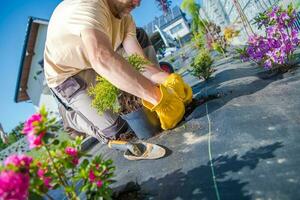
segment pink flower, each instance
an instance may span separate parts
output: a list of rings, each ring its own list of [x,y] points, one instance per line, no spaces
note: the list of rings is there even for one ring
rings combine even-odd
[[[76,157],[78,154],[78,152],[75,148],[71,147],[66,147],[65,152],[67,154],[73,157]]]
[[[50,184],[52,179],[50,177],[46,177],[45,175],[46,171],[43,169],[39,169],[37,172],[37,174],[39,177],[44,183],[44,184],[48,189],[52,187]]]
[[[51,184],[50,184],[52,180],[50,177],[44,177],[43,182],[44,180],[44,184],[48,189],[52,188]]]
[[[32,133],[28,133],[27,138],[29,142],[29,148],[32,149],[38,147],[40,147],[42,144],[42,139],[44,136],[46,132],[44,131],[42,132],[38,133],[40,134],[35,134],[31,132]]]
[[[37,174],[40,178],[44,177],[45,172],[46,171],[42,169],[38,169]]]
[[[5,166],[9,165],[13,165],[17,167],[24,167],[28,169],[30,165],[31,164],[33,159],[31,157],[24,155],[12,155],[8,157],[7,157],[5,161],[4,162]]]
[[[91,169],[89,173],[89,178],[90,182],[94,182],[96,177],[93,171]]]
[[[35,128],[37,124],[42,122],[42,115],[39,113],[35,113],[37,114],[34,114],[25,122],[24,127],[22,132],[25,134],[34,133],[35,133]]]
[[[29,175],[18,172],[17,172],[10,170],[8,171],[2,171],[0,174],[0,199],[11,200],[21,200],[28,199],[29,180]]]
[[[103,183],[101,180],[99,180],[96,182],[97,186],[98,187],[100,187],[98,188],[102,187]]]
[[[76,156],[75,158],[73,158],[72,162],[75,166],[76,165],[79,163],[79,160]]]
[[[43,123],[43,118],[41,114],[39,113],[37,113],[33,115],[25,122],[23,130],[23,133],[27,135],[27,138],[29,142],[29,148],[31,149],[36,147],[40,147],[42,144],[42,139],[46,132],[45,130],[38,130],[39,126],[39,124]]]

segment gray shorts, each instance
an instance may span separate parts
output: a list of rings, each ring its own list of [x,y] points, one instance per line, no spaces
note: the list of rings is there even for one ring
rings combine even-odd
[[[128,125],[126,121],[122,119],[119,115],[108,110],[102,114],[99,114],[96,109],[91,106],[92,99],[87,93],[88,83],[90,84],[94,83],[96,74],[94,70],[90,69],[81,72],[78,74],[69,78],[57,87],[51,89],[59,101],[59,104],[63,105],[65,110],[61,112],[64,123],[67,121],[69,127],[74,129],[79,132],[82,132],[97,138],[100,142],[105,143],[112,139],[116,139],[118,135],[127,131]]]

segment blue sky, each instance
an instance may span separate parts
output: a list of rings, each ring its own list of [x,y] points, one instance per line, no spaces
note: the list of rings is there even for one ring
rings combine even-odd
[[[20,122],[26,120],[29,116],[35,112],[33,105],[30,103],[14,103],[14,96],[21,55],[24,42],[28,16],[31,16],[45,19],[49,19],[53,10],[60,1],[61,0],[25,0],[27,1],[19,0],[1,0],[0,13],[0,71],[0,89],[1,93],[0,102],[0,122],[3,126],[5,131],[9,131],[13,128]],[[158,10],[153,0],[142,0],[141,6],[135,10],[134,9],[133,15],[137,25],[142,26],[148,23],[156,16],[160,16],[162,12]],[[180,5],[181,0],[173,0],[172,6]]]

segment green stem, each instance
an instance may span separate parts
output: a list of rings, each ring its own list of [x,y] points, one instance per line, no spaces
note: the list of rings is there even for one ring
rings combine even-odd
[[[45,148],[54,167],[55,171],[56,172],[60,182],[65,189],[68,185],[68,183],[66,183],[63,179],[61,174],[60,174],[55,162],[54,161],[54,160],[47,146],[48,145],[44,145]],[[69,199],[73,199],[72,195],[73,197],[73,195],[68,192],[66,192],[67,196]]]

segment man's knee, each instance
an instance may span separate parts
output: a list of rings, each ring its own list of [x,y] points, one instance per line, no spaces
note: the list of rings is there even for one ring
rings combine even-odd
[[[152,44],[146,32],[143,28],[138,28],[136,29],[137,39],[140,45],[143,49],[147,47],[152,45]]]

